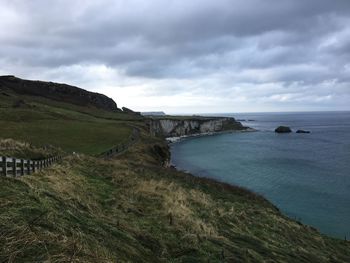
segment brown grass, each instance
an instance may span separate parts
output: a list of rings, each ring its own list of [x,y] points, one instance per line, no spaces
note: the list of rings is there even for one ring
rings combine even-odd
[[[244,189],[197,177],[160,166],[164,161],[160,152],[167,149],[156,139],[145,138],[123,154],[112,160],[104,160],[83,155],[76,155],[65,158],[63,162],[38,173],[18,179],[0,177],[0,262],[253,262],[350,262],[350,247],[347,242],[326,237],[309,227],[287,218],[265,199]],[[159,146],[155,152],[153,147],[155,143]]]
[[[35,159],[42,159],[61,154],[63,154],[63,151],[61,149],[48,145],[42,147],[38,147],[26,142],[19,141],[11,139],[0,139],[0,156],[14,157],[18,158]]]

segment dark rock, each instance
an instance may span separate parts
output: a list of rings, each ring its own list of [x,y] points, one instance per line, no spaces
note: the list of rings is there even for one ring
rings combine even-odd
[[[276,131],[274,132],[279,133],[290,133],[291,131],[290,127],[284,126],[280,126],[274,130]]]
[[[7,97],[10,97],[10,95],[4,92],[1,92],[1,95],[3,95]]]
[[[13,106],[14,108],[18,108],[27,106],[26,102],[23,100],[18,100],[14,102]]]
[[[297,130],[296,133],[310,133],[310,131],[301,130]]]
[[[117,105],[114,100],[102,94],[87,91],[83,89],[77,87],[64,84],[54,83],[52,82],[36,81],[20,79],[13,76],[0,76],[0,88],[3,89],[11,90],[19,94],[35,96],[38,96],[58,101],[77,105],[82,106],[90,106],[109,111],[118,111]]]
[[[123,112],[130,114],[141,115],[141,112],[136,112],[128,108],[124,107],[122,107]]]

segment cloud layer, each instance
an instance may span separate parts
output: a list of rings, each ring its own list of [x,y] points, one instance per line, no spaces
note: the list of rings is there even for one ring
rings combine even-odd
[[[170,112],[214,112],[316,110],[350,110],[350,2],[346,0],[248,0],[244,1],[224,0],[211,1],[207,0],[178,1],[172,0],[121,0],[71,1],[65,0],[47,1],[1,0],[0,8],[0,74],[14,74],[21,77],[65,82],[110,95],[120,104],[139,110],[164,110]]]

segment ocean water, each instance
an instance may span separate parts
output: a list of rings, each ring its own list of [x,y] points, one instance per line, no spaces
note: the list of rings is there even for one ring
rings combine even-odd
[[[283,213],[304,223],[315,227],[321,232],[334,237],[350,239],[350,112],[314,112],[310,113],[269,113],[223,114],[219,116],[232,116],[237,119],[254,120],[254,121],[241,122],[245,125],[260,130],[256,132],[233,133],[187,139],[171,145],[172,162],[177,168],[188,171],[198,176],[202,176],[245,187],[264,196],[279,208]],[[274,129],[280,125],[286,125],[291,127],[293,131],[300,129],[310,130],[311,134],[275,134]]]

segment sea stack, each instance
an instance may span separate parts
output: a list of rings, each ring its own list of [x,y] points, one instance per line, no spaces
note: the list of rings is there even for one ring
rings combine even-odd
[[[275,131],[277,133],[288,133],[292,132],[290,128],[291,127],[284,126],[280,126],[276,128]]]

